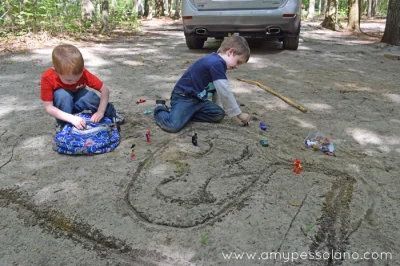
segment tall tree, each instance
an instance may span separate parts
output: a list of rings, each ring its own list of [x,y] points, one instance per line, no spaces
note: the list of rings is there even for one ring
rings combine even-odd
[[[314,16],[315,6],[315,0],[310,0],[309,3],[308,13],[307,18],[308,19],[312,20]]]
[[[92,23],[94,14],[94,7],[91,0],[82,0],[81,17],[81,18],[85,25],[88,22]]]
[[[324,20],[321,25],[322,27],[333,30],[337,30],[341,28],[340,24],[338,23],[337,22],[337,0],[327,0],[327,6],[328,6],[326,11]]]
[[[359,0],[349,0],[349,6],[348,21],[347,30],[349,31],[360,32],[360,18],[359,14],[360,12],[358,2],[359,4]]]
[[[371,0],[372,2],[372,8],[371,13],[372,17],[375,17],[377,12],[378,2],[378,0]]]
[[[176,0],[175,3],[175,11],[174,18],[176,19],[180,19],[181,17],[180,10],[181,12],[181,6],[182,0]]]
[[[400,0],[389,0],[388,10],[386,24],[385,30],[381,41],[392,45],[400,46],[400,15],[399,17],[400,11]]]
[[[167,13],[168,11],[168,16],[171,16],[172,4],[172,0],[168,0],[167,2],[168,4]]]
[[[324,2],[322,14],[325,16],[326,16],[326,14],[328,7],[328,0],[324,0]]]
[[[107,0],[103,0],[102,3],[102,11],[101,28],[101,33],[108,33],[109,31],[108,19],[109,17],[109,1]]]
[[[322,0],[319,0],[319,5],[318,9],[319,15],[321,14]]]
[[[159,17],[164,16],[164,0],[155,0],[155,17]]]
[[[143,9],[143,4],[142,0],[136,0],[136,9],[137,9],[135,14],[139,17],[143,16],[144,8]]]
[[[152,19],[153,15],[153,7],[152,0],[145,0],[144,13],[144,17],[146,17],[148,19]]]

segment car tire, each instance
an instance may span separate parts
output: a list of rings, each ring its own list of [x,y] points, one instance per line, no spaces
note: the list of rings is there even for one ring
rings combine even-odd
[[[187,47],[190,49],[202,49],[207,38],[199,38],[193,35],[189,35],[185,36]]]
[[[283,49],[288,50],[296,50],[298,49],[299,41],[299,35],[294,35],[296,36],[290,35],[285,35],[283,39]]]

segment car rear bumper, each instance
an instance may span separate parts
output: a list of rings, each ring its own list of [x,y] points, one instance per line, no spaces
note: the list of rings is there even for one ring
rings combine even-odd
[[[255,37],[272,37],[273,35],[292,34],[298,33],[300,23],[301,19],[300,14],[300,9],[298,5],[286,5],[277,9],[239,10],[199,11],[191,5],[187,1],[183,1],[182,11],[183,13],[183,24],[185,35],[202,35],[210,37],[221,37],[236,33],[243,36],[249,35]],[[272,34],[268,33],[270,28],[279,28],[279,34]],[[197,29],[205,30],[205,34],[196,34]],[[294,17],[284,17],[283,14],[295,14]]]

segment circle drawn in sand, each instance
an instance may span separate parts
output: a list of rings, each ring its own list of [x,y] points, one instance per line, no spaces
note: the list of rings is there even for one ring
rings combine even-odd
[[[241,136],[239,132],[233,132],[228,128],[220,128],[212,131],[198,130],[198,147],[191,144],[191,135],[184,132],[175,139],[167,143],[143,164],[133,178],[133,182],[128,192],[127,199],[129,204],[139,217],[150,223],[175,227],[191,227],[202,224],[223,214],[230,208],[244,199],[249,188],[255,184],[269,164],[264,148],[258,145],[258,140],[247,135]]]

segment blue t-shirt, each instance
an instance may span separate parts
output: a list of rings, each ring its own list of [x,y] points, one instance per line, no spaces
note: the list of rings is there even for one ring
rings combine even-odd
[[[222,57],[215,53],[212,53],[198,60],[192,64],[179,80],[175,86],[172,93],[183,94],[192,97],[196,97],[204,101],[211,97],[216,91],[212,81],[227,79],[226,74],[227,67],[226,63]]]

